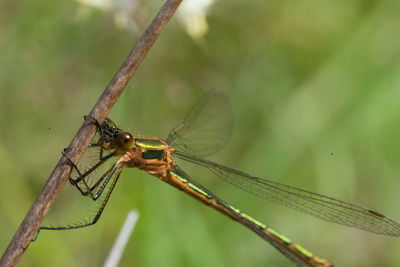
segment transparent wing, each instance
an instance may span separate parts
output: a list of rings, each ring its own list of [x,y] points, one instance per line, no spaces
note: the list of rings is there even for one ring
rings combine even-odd
[[[203,159],[176,150],[174,155],[179,158],[206,167],[220,178],[225,181],[241,189],[273,202],[278,203],[324,220],[380,234],[395,236],[400,236],[400,224],[390,218],[370,209],[333,198],[315,193],[305,190],[276,182],[252,176],[243,172]]]
[[[237,209],[233,208],[230,204],[226,203],[210,191],[203,186],[197,182],[185,172],[177,166],[172,172],[179,174],[179,176],[185,179],[189,183],[200,189],[201,191],[206,193],[207,196],[212,198],[219,204],[225,207],[229,212],[235,216],[238,217],[238,221],[247,227],[272,245],[293,262],[298,266],[310,266],[295,254],[290,246],[283,246],[284,242],[279,242],[277,241],[269,235],[264,232],[260,227],[258,227],[251,221],[241,215],[237,211]]]
[[[69,182],[64,186],[51,209],[44,222],[41,228],[48,229],[70,229],[92,222],[97,215],[99,210],[103,208],[102,204],[111,189],[112,181],[106,184],[100,197],[95,202],[87,192],[86,184],[89,188],[93,188],[92,194],[96,196],[107,177],[103,174],[109,174],[116,159],[111,157],[101,162],[100,159],[100,147],[96,146],[90,146],[84,154],[77,167],[79,172],[74,168],[70,178],[78,181],[76,185],[73,185]],[[78,179],[80,175],[89,171],[92,170],[85,178],[80,181]],[[104,156],[112,153],[109,149],[103,151]],[[85,196],[83,193],[87,193]]]
[[[231,136],[233,125],[233,121],[230,107],[225,95],[221,91],[214,89],[207,92],[188,114],[182,123],[173,128],[166,140],[166,142],[176,149],[196,155],[204,157],[215,153],[223,147]]]

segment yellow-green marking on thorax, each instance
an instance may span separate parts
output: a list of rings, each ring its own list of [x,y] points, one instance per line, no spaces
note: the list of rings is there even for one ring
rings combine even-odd
[[[142,157],[145,159],[157,159],[161,160],[165,155],[164,148],[166,147],[164,143],[160,140],[156,139],[146,139],[136,138],[135,141],[135,145],[142,148]]]
[[[156,139],[145,139],[137,138],[136,137],[135,142],[136,145],[145,149],[162,149],[166,147],[164,143],[160,140]]]

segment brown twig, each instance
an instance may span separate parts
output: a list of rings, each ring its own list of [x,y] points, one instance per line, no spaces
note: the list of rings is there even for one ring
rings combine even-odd
[[[103,121],[142,61],[166,24],[173,15],[182,0],[167,0],[166,2],[136,44],[134,48],[125,60],[118,71],[105,90],[91,111],[91,113],[99,122]],[[10,242],[0,261],[0,266],[15,266],[30,243],[37,230],[68,178],[71,170],[71,166],[66,158],[62,156],[37,199],[33,204],[17,231]],[[68,157],[74,161],[78,161],[86,149],[96,130],[96,126],[90,120],[86,120],[83,124],[71,142],[68,148]]]

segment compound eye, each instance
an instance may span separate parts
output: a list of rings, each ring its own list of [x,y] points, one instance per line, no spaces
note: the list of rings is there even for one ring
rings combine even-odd
[[[119,149],[124,150],[122,151],[127,151],[131,150],[134,146],[134,139],[132,135],[126,132],[121,132],[118,136],[117,138],[119,147]]]

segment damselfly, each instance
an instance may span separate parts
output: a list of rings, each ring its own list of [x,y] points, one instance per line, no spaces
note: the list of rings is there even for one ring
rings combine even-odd
[[[296,264],[300,266],[333,266],[330,262],[314,255],[306,249],[224,201],[196,181],[177,165],[174,159],[179,159],[202,166],[213,173],[222,180],[260,197],[295,209],[328,221],[380,234],[395,236],[400,236],[400,224],[380,213],[364,207],[277,182],[256,177],[240,171],[202,158],[218,151],[226,142],[232,129],[232,121],[229,110],[229,105],[224,95],[216,90],[210,90],[179,125],[172,129],[167,139],[137,137],[120,129],[108,117],[99,127],[99,139],[94,143],[90,144],[89,149],[94,147],[99,149],[98,161],[83,173],[74,165],[78,175],[69,179],[83,195],[95,200],[101,198],[101,203],[95,215],[87,222],[75,225],[52,227],[43,226],[39,229],[58,230],[63,230],[80,228],[95,224],[101,215],[124,167],[140,169],[181,190],[242,224],[271,244]],[[89,182],[89,177],[93,177],[93,172],[113,157],[118,158],[102,175]]]

